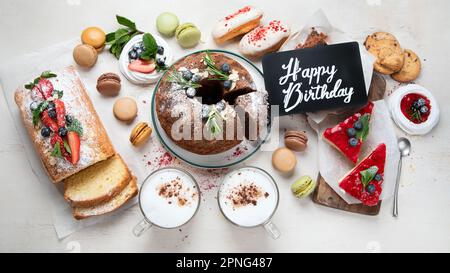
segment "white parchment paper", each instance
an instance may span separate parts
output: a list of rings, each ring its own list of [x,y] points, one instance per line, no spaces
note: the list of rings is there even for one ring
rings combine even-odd
[[[5,97],[19,136],[23,143],[32,170],[36,175],[43,186],[47,187],[51,200],[51,208],[55,230],[59,238],[66,237],[81,228],[116,217],[123,210],[135,204],[136,198],[114,213],[79,221],[73,219],[70,207],[63,197],[61,185],[56,186],[51,183],[44,170],[32,143],[20,118],[20,114],[14,100],[14,92],[17,87],[31,80],[45,70],[53,70],[71,65],[75,65],[86,88],[116,150],[120,153],[139,182],[143,181],[148,172],[139,162],[141,150],[133,147],[128,140],[133,125],[127,125],[119,122],[113,117],[112,108],[115,98],[107,98],[100,95],[96,90],[96,82],[98,77],[105,72],[114,72],[120,75],[117,60],[105,50],[99,57],[96,65],[90,69],[83,69],[75,64],[72,57],[72,51],[75,45],[79,43],[78,38],[73,40],[52,46],[0,64],[0,78]],[[153,87],[134,86],[122,77],[122,88],[120,96],[134,96],[139,106],[146,98],[148,102],[147,107],[139,107],[138,116],[135,121],[145,121],[150,122],[150,91]]]
[[[387,150],[383,187],[383,190],[380,199],[386,199],[392,197],[394,191],[398,165],[400,156],[397,144],[397,139],[391,118],[390,117],[389,110],[384,100],[374,102],[375,106],[371,118],[369,135],[363,146],[360,159],[364,158],[380,144],[385,142]],[[342,155],[338,150],[333,147],[322,138],[322,134],[325,129],[334,126],[349,116],[349,114],[340,114],[338,115],[330,115],[319,124],[309,119],[309,121],[318,134],[318,151],[319,171],[322,176],[333,189],[337,193],[349,204],[360,203],[362,202],[344,192],[338,185],[339,180],[345,176],[354,166],[351,162]]]
[[[328,19],[322,10],[318,10],[307,21],[302,30],[293,33],[283,45],[280,50],[281,51],[294,50],[298,44],[303,43],[310,33],[312,28],[315,28],[318,32],[322,32],[328,35],[328,40],[329,44],[336,44],[356,41],[350,37],[345,33],[338,29],[332,26]],[[371,54],[367,52],[363,45],[359,44],[361,58],[361,62],[365,81],[366,91],[368,94],[373,72],[373,63],[375,62],[375,58]],[[335,114],[343,112],[344,110],[336,109],[332,111],[327,110],[311,113],[307,113],[308,117],[317,123],[319,123],[326,118],[327,114]]]

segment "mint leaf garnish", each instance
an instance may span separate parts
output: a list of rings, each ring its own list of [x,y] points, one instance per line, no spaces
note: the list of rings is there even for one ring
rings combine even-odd
[[[229,75],[223,72],[217,67],[210,54],[209,51],[206,51],[206,53],[203,59],[203,60],[207,66],[207,69],[210,74],[215,75],[219,78],[208,78],[208,80],[219,80],[224,81],[228,80],[229,76]]]
[[[363,142],[365,141],[369,133],[369,128],[370,114],[367,113],[362,116],[361,116],[359,120],[361,121],[362,125],[363,126],[361,130],[357,130],[356,135],[357,139],[361,140]]]
[[[136,26],[134,22],[133,22],[127,18],[119,15],[116,15],[117,22],[122,25],[127,27],[133,30],[136,30]]]
[[[121,53],[126,43],[130,40],[135,36],[144,33],[136,28],[136,24],[129,19],[122,16],[116,15],[116,19],[119,24],[123,26],[114,32],[108,33],[106,36],[106,44],[110,46],[109,51],[111,53],[118,59],[119,59]]]
[[[361,176],[361,181],[364,187],[364,188],[373,180],[376,175],[378,171],[378,167],[377,166],[373,166],[365,170],[360,172]]]
[[[62,157],[62,154],[60,144],[61,143],[57,142],[54,147],[52,151],[51,156],[56,157]]]
[[[66,151],[70,154],[71,154],[71,150],[69,145],[67,141],[65,139],[64,141],[63,144],[64,142],[64,147]]]
[[[73,131],[77,133],[80,137],[83,135],[83,128],[80,121],[78,119],[74,118],[72,122],[67,126],[67,130],[69,131]]]
[[[40,103],[36,109],[32,111],[32,117],[33,125],[37,125],[39,121],[40,117],[40,114],[46,109],[48,105],[48,101],[44,101]]]
[[[157,50],[157,45],[156,41],[153,36],[149,33],[145,33],[143,36],[143,44],[145,48],[140,57],[141,59],[148,60],[154,59],[156,58]]]
[[[42,78],[50,78],[57,77],[57,75],[56,74],[51,72],[52,71],[44,71],[41,75]]]
[[[58,90],[54,89],[52,93],[52,97],[53,96],[56,94],[59,99],[61,99],[63,95],[63,91],[62,90]]]

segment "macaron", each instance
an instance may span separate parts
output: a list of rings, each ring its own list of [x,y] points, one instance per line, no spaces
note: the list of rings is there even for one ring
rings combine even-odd
[[[159,15],[156,20],[156,26],[159,32],[164,35],[170,37],[174,36],[176,30],[179,25],[179,21],[178,17],[174,14],[169,12],[164,12]]]
[[[272,157],[272,163],[275,169],[279,171],[284,174],[288,174],[286,175],[292,174],[295,168],[297,163],[297,159],[295,155],[290,149],[283,147],[284,148],[279,148],[273,152]]]
[[[124,97],[116,100],[113,107],[113,113],[116,118],[121,121],[129,123],[134,120],[134,119],[137,115],[137,105],[134,99],[129,97]]]
[[[296,180],[291,186],[291,189],[296,198],[302,198],[307,196],[311,194],[314,190],[316,186],[316,182],[309,176],[305,175]]]
[[[307,146],[308,138],[305,132],[299,131],[287,131],[286,130],[284,139],[286,147],[294,151],[303,151],[305,150]]]
[[[86,44],[80,44],[75,47],[73,51],[73,57],[76,63],[81,66],[84,67],[91,67],[96,63],[98,56],[98,54],[95,48],[90,45]]]
[[[117,96],[121,88],[121,80],[120,78],[117,74],[113,73],[104,73],[98,78],[96,87],[99,93],[106,96]]]
[[[192,23],[182,23],[184,24],[179,25],[176,30],[175,35],[178,42],[183,48],[190,48],[196,46],[200,40],[201,37],[201,33],[199,29]]]
[[[103,49],[105,45],[106,35],[104,31],[98,27],[89,27],[84,30],[83,31],[81,35],[81,40],[83,44],[87,44],[92,46],[93,47],[99,52]]]

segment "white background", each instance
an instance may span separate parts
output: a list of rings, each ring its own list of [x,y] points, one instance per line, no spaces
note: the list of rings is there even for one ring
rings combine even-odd
[[[270,153],[261,152],[248,163],[262,167],[274,174],[281,191],[280,206],[274,218],[283,235],[276,242],[266,236],[262,229],[240,229],[226,222],[218,210],[214,190],[207,192],[197,217],[180,231],[151,230],[140,238],[134,238],[130,230],[141,218],[138,206],[133,207],[116,220],[84,229],[62,240],[58,240],[54,231],[46,192],[30,170],[22,147],[7,109],[4,98],[0,95],[0,251],[28,251],[65,252],[72,250],[85,252],[98,251],[135,251],[139,252],[170,251],[214,251],[218,252],[239,251],[274,252],[344,252],[450,251],[450,175],[449,112],[450,93],[448,85],[448,67],[450,63],[450,20],[448,16],[450,1],[388,1],[384,0],[326,1],[280,1],[245,1],[245,5],[254,3],[266,12],[264,20],[281,19],[289,23],[294,30],[298,30],[311,14],[319,8],[323,9],[333,24],[361,42],[367,34],[377,30],[389,31],[397,36],[403,47],[415,50],[423,61],[423,72],[417,81],[435,94],[441,106],[441,121],[437,128],[425,137],[410,137],[414,151],[404,162],[400,193],[400,218],[392,218],[392,203],[390,199],[383,203],[380,215],[373,217],[352,214],[319,206],[308,199],[298,201],[289,192],[289,186],[295,177],[305,174],[316,175],[317,167],[313,149],[306,151],[308,160],[300,161],[294,178],[284,178],[277,176],[270,163]],[[195,49],[216,48],[210,34],[213,23],[227,13],[243,6],[244,1],[113,1],[61,0],[19,1],[1,0],[0,5],[0,32],[2,36],[0,47],[0,61],[79,36],[84,27],[96,25],[108,31],[117,29],[114,14],[120,14],[135,20],[140,28],[155,32],[155,19],[160,12],[169,10],[179,15],[181,22],[192,21],[202,30],[202,43]],[[173,47],[177,58],[193,50],[180,50],[173,39],[168,41]],[[224,47],[236,51],[236,42]],[[308,130],[312,142],[316,138]]]

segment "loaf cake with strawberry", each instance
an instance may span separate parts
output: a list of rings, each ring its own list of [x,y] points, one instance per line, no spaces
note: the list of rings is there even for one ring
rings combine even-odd
[[[96,163],[104,160],[114,155],[115,151],[83,85],[76,70],[71,66],[57,71],[46,71],[27,84],[17,89],[15,93],[15,101],[20,111],[23,122],[44,166],[52,182],[56,183]]]

